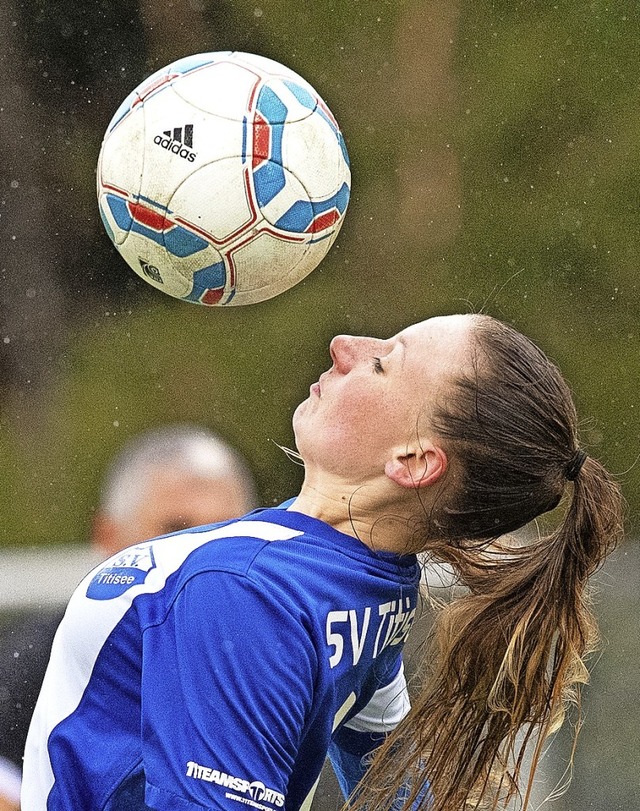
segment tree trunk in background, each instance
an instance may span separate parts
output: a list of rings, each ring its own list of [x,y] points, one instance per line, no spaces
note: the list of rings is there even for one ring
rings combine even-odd
[[[31,96],[28,72],[25,64],[17,14],[12,13],[13,3],[2,3],[0,7],[0,74],[2,78],[2,100],[0,104],[0,150],[3,158],[0,167],[0,237],[2,248],[0,259],[0,355],[5,378],[0,383],[0,397],[10,387],[20,400],[20,414],[28,414],[36,404],[38,394],[51,376],[66,332],[64,302],[55,277],[55,258],[50,246],[49,217],[50,197],[43,185],[41,174],[42,161],[46,159],[37,108]]]
[[[452,241],[459,223],[461,191],[457,158],[449,142],[448,134],[451,129],[451,111],[455,108],[456,89],[452,66],[460,6],[459,0],[432,2],[415,2],[404,13],[399,22],[393,42],[398,64],[397,99],[398,111],[404,124],[398,150],[399,207],[397,221],[398,233],[416,249],[433,249]]]
[[[457,91],[452,69],[461,1],[408,0],[394,7],[395,20],[380,22],[388,26],[389,39],[380,43],[375,53],[364,34],[361,47],[354,50],[345,66],[350,84],[349,97],[357,106],[344,123],[348,144],[350,128],[360,128],[361,164],[354,164],[354,205],[349,214],[349,232],[354,235],[355,251],[368,257],[367,273],[350,275],[350,284],[355,291],[361,283],[363,297],[372,284],[388,289],[390,273],[394,275],[394,294],[407,302],[415,300],[416,278],[422,289],[424,266],[453,243],[459,226],[461,194],[458,156],[450,146]],[[380,296],[380,310],[374,313],[370,303],[362,318],[384,320],[391,314],[391,328],[399,329],[403,321],[394,321],[385,296]]]

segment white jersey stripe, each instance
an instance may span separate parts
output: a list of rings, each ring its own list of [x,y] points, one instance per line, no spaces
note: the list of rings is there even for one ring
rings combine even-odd
[[[388,733],[395,728],[410,710],[410,705],[403,664],[392,682],[376,691],[370,701],[356,716],[345,723],[345,727],[360,732]]]
[[[62,681],[45,679],[36,707],[26,743],[27,765],[22,786],[22,807],[31,811],[46,811],[46,798],[54,784],[54,777],[45,744],[52,730],[77,709],[99,654],[106,640],[127,612],[136,595],[161,591],[168,577],[179,569],[186,559],[195,549],[212,540],[229,537],[251,537],[267,541],[287,540],[305,534],[301,531],[264,521],[245,520],[211,530],[199,532],[188,532],[145,542],[115,555],[90,572],[79,585],[68,606],[76,606],[76,612],[67,611],[72,616],[81,617],[83,622],[65,622],[59,630],[52,646],[49,669],[58,672],[67,672],[68,677]],[[107,601],[87,599],[87,590],[94,579],[101,571],[123,565],[130,558],[152,560],[154,565],[143,582],[132,586],[118,597]],[[69,648],[82,652],[82,656],[72,661],[65,657]],[[69,644],[63,644],[64,634],[71,639]]]

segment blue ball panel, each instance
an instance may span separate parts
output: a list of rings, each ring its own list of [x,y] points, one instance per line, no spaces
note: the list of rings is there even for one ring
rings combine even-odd
[[[259,206],[262,207],[271,201],[285,186],[285,175],[283,167],[278,163],[268,161],[253,172],[254,187],[257,201]]]
[[[314,208],[310,202],[299,200],[290,207],[278,220],[275,224],[278,229],[296,233],[304,233],[314,218]]]
[[[164,243],[168,251],[174,255],[183,258],[194,254],[206,248],[208,245],[207,241],[184,228],[180,226],[176,226],[164,233]]]
[[[193,287],[190,293],[182,298],[185,300],[199,303],[202,296],[207,290],[214,289],[220,289],[224,287],[226,282],[226,268],[222,261],[196,271],[193,275]]]
[[[303,106],[313,111],[317,106],[317,100],[304,88],[294,82],[289,80],[285,80],[284,84],[292,93],[300,103]]]
[[[284,103],[271,88],[267,86],[263,86],[259,91],[256,108],[265,119],[269,123],[273,125],[286,123],[287,108]]]
[[[133,223],[133,219],[127,206],[126,200],[113,194],[107,194],[106,197],[109,208],[115,220],[117,225],[122,231],[129,232]]]

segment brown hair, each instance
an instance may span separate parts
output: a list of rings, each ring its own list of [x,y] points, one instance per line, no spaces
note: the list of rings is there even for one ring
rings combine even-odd
[[[569,389],[558,370],[534,344],[509,326],[486,316],[474,316],[472,372],[457,380],[436,413],[434,427],[450,460],[449,473],[422,527],[420,549],[455,567],[469,592],[438,613],[426,665],[425,683],[410,712],[377,753],[352,807],[379,811],[416,806],[434,811],[462,811],[469,808],[499,809],[518,792],[525,744],[536,739],[532,773],[538,762],[542,740],[562,723],[568,703],[579,700],[579,686],[588,679],[584,659],[596,642],[596,624],[589,608],[587,581],[622,535],[622,504],[617,485],[599,462],[579,451],[576,413]],[[563,520],[553,533],[522,546],[503,537],[557,506],[574,477]]]

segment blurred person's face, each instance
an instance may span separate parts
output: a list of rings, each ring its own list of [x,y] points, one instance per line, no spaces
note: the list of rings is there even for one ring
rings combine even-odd
[[[179,470],[157,470],[149,472],[144,493],[139,502],[127,519],[119,521],[100,513],[95,518],[92,534],[92,543],[104,556],[109,556],[126,547],[147,539],[186,528],[232,519],[242,515],[251,508],[242,485],[233,479],[215,479],[202,477]]]

